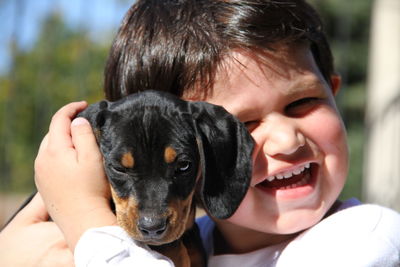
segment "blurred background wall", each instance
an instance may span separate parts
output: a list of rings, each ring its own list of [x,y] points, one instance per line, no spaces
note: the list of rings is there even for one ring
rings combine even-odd
[[[367,93],[366,120],[366,126],[368,137],[368,141],[366,147],[364,173],[364,196],[367,202],[379,203],[400,211],[400,0],[379,0],[374,3],[372,14],[372,23],[371,27],[369,71]]]
[[[105,61],[111,42],[122,17],[133,1],[125,0],[0,0],[0,17],[2,22],[0,26],[0,224],[28,193],[34,189],[33,176],[33,162],[40,142],[47,130],[51,115],[60,107],[69,102],[83,99],[93,103],[103,98],[102,87],[102,77]],[[382,87],[379,79],[396,76],[400,78],[399,71],[393,70],[380,78],[372,78],[375,72],[386,72],[388,63],[379,59],[378,53],[386,51],[388,59],[397,57],[397,67],[400,60],[399,53],[400,47],[398,43],[390,45],[395,31],[400,34],[400,25],[393,22],[383,26],[374,26],[373,19],[379,18],[379,11],[384,6],[392,5],[388,9],[398,16],[400,0],[308,0],[321,12],[333,49],[336,67],[343,79],[343,86],[337,100],[347,128],[351,155],[351,167],[348,181],[340,198],[356,197],[368,201],[381,202],[400,210],[398,197],[392,197],[383,201],[381,195],[399,196],[400,186],[400,171],[388,171],[390,166],[378,162],[381,154],[390,155],[391,165],[400,166],[399,117],[399,83],[393,87]],[[382,120],[373,107],[379,95],[391,92],[379,109],[386,110],[385,106],[391,103],[391,114],[397,112],[397,116],[386,117],[385,125],[394,125],[396,120],[397,134],[389,129],[390,134],[379,138],[380,126],[375,123]],[[386,150],[375,153],[374,146],[380,147],[382,140],[386,141]],[[383,37],[375,27],[383,27],[389,32]],[[367,143],[372,139],[377,140],[377,145],[371,146]],[[363,156],[368,152],[379,157]],[[382,186],[382,177],[387,178]],[[374,135],[368,134],[374,129]],[[384,38],[385,42],[378,44]]]

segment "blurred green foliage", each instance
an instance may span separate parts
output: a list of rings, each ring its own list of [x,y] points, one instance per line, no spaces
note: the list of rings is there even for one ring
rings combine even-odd
[[[110,43],[104,44],[96,43],[89,39],[87,33],[84,29],[73,30],[67,27],[60,16],[51,13],[44,23],[38,40],[32,49],[26,52],[19,51],[15,46],[11,46],[14,57],[13,65],[8,73],[0,77],[0,191],[30,191],[33,187],[33,162],[40,142],[47,130],[52,114],[60,107],[69,102],[82,99],[93,102],[103,98],[102,89],[103,69],[112,36],[109,37]],[[348,182],[342,194],[343,199],[352,196],[361,197],[362,168],[364,140],[364,113],[368,47],[371,0],[310,0],[323,17],[333,50],[337,69],[343,78],[343,88],[338,97],[339,106],[348,130],[349,143],[351,155],[351,166]]]
[[[59,15],[51,14],[43,24],[43,27],[37,42],[32,49],[26,52],[20,51],[14,51],[14,61],[9,74],[0,78],[0,124],[1,128],[0,135],[0,178],[0,187],[2,191],[31,191],[33,186],[33,163],[40,141],[46,133],[52,114],[62,106],[69,102],[80,100],[85,100],[92,102],[102,99],[102,84],[103,68],[108,49],[105,45],[97,44],[90,40],[84,30],[74,31],[66,27]]]

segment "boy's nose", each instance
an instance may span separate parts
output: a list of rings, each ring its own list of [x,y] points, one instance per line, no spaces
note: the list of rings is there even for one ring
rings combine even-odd
[[[300,147],[304,146],[306,141],[304,136],[295,123],[291,122],[290,119],[280,118],[268,125],[268,129],[266,133],[265,141],[264,146],[264,153],[270,156],[275,156],[281,154],[285,155],[289,155],[295,153]]]

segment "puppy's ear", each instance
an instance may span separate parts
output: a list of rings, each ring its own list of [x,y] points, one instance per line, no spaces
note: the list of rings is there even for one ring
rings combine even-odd
[[[109,102],[104,100],[90,105],[84,110],[77,115],[77,117],[83,117],[87,119],[91,125],[94,133],[98,142],[101,136],[101,129],[104,125],[106,120],[106,118],[109,113],[108,106],[109,106]]]
[[[191,110],[195,123],[198,139],[200,155],[202,163],[202,179],[200,193],[204,207],[211,215],[217,218],[224,219],[230,217],[236,210],[243,199],[248,189],[252,174],[252,153],[254,145],[254,141],[244,125],[222,107],[203,102],[190,102]]]

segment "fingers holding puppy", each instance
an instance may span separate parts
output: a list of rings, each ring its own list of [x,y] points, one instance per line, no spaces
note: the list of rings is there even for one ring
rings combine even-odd
[[[98,151],[98,147],[95,136],[94,137],[93,131],[90,125],[88,120],[82,117],[78,117],[73,120],[71,124],[72,140],[74,147],[80,148],[77,152],[78,161],[82,161],[93,160],[98,161],[102,159],[100,152],[93,153],[94,151]]]
[[[71,122],[79,112],[83,110],[87,107],[87,103],[84,101],[79,102],[73,102],[66,105],[61,108],[53,115],[49,128],[49,144],[61,145],[72,148],[73,144],[71,138]]]
[[[115,224],[115,217],[109,206],[109,199],[110,195],[108,182],[107,182],[102,164],[102,157],[90,126],[88,122],[81,118],[74,120],[76,114],[88,106],[85,102],[75,102],[62,107],[53,117],[49,128],[49,132],[41,143],[35,163],[35,182],[50,215],[64,233],[70,247],[74,247],[81,234],[89,228]]]

